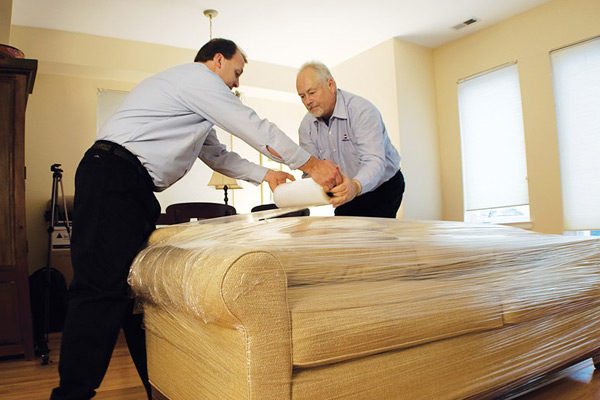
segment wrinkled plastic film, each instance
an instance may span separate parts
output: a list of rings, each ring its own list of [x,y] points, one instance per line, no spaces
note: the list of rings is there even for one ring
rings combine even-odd
[[[304,207],[325,205],[329,204],[330,198],[325,192],[321,186],[312,179],[308,178],[309,179],[302,179],[277,186],[273,194],[275,203],[279,208],[292,207]]]
[[[133,263],[129,281],[139,300],[145,305],[149,360],[152,381],[173,398],[203,398],[335,399],[366,398],[455,399],[510,390],[551,370],[593,353],[600,345],[600,243],[597,239],[538,234],[510,227],[443,222],[418,222],[368,218],[330,217],[272,218],[290,209],[286,209],[202,221],[159,229]],[[173,373],[192,370],[185,385],[179,385]],[[214,390],[229,381],[237,383],[217,396]]]

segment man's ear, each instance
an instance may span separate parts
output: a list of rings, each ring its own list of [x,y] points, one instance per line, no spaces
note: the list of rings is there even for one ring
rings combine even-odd
[[[336,85],[334,80],[332,79],[334,78],[328,78],[327,82],[327,86],[328,88],[332,93],[336,91]]]
[[[216,53],[213,59],[216,68],[221,68],[224,56],[220,53]]]

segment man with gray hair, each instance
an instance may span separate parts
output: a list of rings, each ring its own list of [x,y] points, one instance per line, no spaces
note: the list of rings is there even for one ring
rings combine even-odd
[[[324,64],[317,62],[310,62],[303,65],[298,72],[296,84],[298,93],[308,112],[300,124],[299,133],[300,146],[320,160],[329,159],[338,165],[343,175],[343,183],[331,190],[333,197],[331,202],[335,208],[335,215],[380,217],[395,218],[401,203],[405,187],[404,178],[399,168],[400,155],[390,141],[380,113],[372,103],[361,97],[337,88],[336,83],[329,70]]]

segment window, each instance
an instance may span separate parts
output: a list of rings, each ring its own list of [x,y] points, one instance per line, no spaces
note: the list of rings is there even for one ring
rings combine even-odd
[[[554,51],[550,53],[556,111],[560,161],[564,227],[566,231],[595,230],[600,229],[600,62],[600,38],[595,38],[584,42]]]
[[[462,152],[465,218],[466,222],[516,223],[530,221],[529,203],[522,109],[517,64],[511,63],[462,80],[458,82],[458,97]]]

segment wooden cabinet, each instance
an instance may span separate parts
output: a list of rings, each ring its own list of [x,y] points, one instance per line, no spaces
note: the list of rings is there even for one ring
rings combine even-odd
[[[25,112],[28,94],[32,91],[38,60],[8,58],[0,53],[0,322],[0,356],[24,354],[26,359],[34,359],[32,326],[29,295],[25,209],[25,175],[24,152]]]

